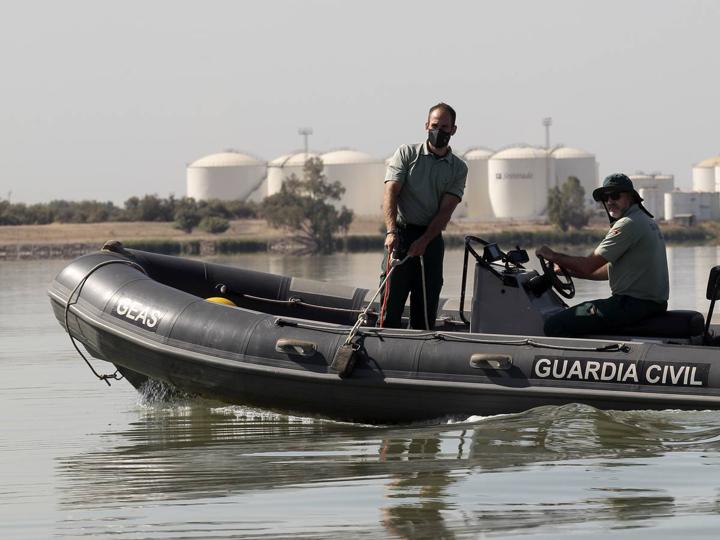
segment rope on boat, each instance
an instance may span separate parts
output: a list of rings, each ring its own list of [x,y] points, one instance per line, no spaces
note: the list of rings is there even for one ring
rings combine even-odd
[[[424,256],[420,254],[420,258],[422,281],[423,303],[424,310],[425,330],[430,330],[429,320],[428,315],[428,310],[426,286],[426,280],[424,260]]]
[[[403,260],[393,259],[390,264],[390,267],[376,292],[370,300],[366,308],[361,312],[346,339],[344,345],[350,345],[353,339],[358,332],[361,325],[367,323],[367,314],[376,298],[383,289],[390,276],[396,267],[400,266],[406,262],[409,258],[407,255]]]
[[[409,257],[406,256],[403,260],[393,259],[389,268],[379,287],[369,302],[367,306],[360,314],[357,320],[346,337],[345,341],[336,351],[329,369],[335,372],[342,378],[349,376],[352,372],[356,359],[356,354],[360,347],[354,340],[358,333],[360,326],[367,323],[367,315],[370,308],[375,299],[381,292],[385,286],[390,276],[396,267],[402,265]]]
[[[540,342],[529,338],[524,338],[520,340],[509,340],[505,341],[499,340],[484,340],[451,334],[438,332],[438,338],[450,341],[460,341],[485,344],[520,345],[526,345],[538,348],[547,348],[555,350],[562,350],[584,352],[629,352],[630,348],[626,343],[614,343],[598,347],[590,347],[568,346],[559,345]]]
[[[361,314],[366,310],[334,307],[318,305],[306,302],[300,298],[296,297],[293,297],[287,300],[281,300],[255,296],[244,293],[237,293],[245,298],[256,301],[261,301],[273,304],[308,307],[311,308],[335,312]],[[371,308],[368,313],[376,313]]]
[[[127,264],[139,270],[147,276],[147,272],[139,264],[128,260],[113,259],[99,263],[86,273],[84,277],[80,280],[68,297],[64,310],[64,323],[72,344],[75,349],[96,377],[100,380],[104,381],[109,386],[111,386],[110,379],[115,380],[122,380],[123,377],[117,369],[111,374],[99,374],[93,367],[89,361],[79,348],[70,330],[68,317],[70,310],[70,306],[76,304],[79,300],[81,291],[88,278],[96,271],[100,268],[114,263]],[[73,302],[72,299],[77,293],[77,297]]]
[[[435,339],[453,342],[463,342],[492,345],[517,346],[529,346],[537,348],[583,352],[630,352],[630,347],[625,343],[614,343],[598,347],[589,347],[567,346],[545,343],[528,338],[516,340],[497,340],[473,338],[442,332],[393,333],[380,328],[366,327],[357,329],[354,335],[400,338],[415,340],[428,340]],[[346,329],[339,327],[333,327],[293,321],[277,318],[275,324],[281,326],[289,326],[303,329],[316,330],[336,334],[346,334]]]
[[[352,314],[358,314],[358,320],[363,319],[361,324],[366,323],[368,314],[378,315],[371,307],[375,299],[386,283],[394,267],[398,266],[404,263],[410,257],[406,257],[400,261],[399,259],[388,259],[389,268],[377,292],[375,293],[365,309],[360,309],[344,308],[313,304],[305,301],[298,297],[292,297],[286,300],[275,299],[257,296],[230,290],[223,284],[218,284],[220,292],[224,294],[228,292],[232,292],[244,298],[254,301],[265,302],[271,304],[295,307],[303,307],[332,312]],[[425,321],[426,329],[430,328],[427,310],[427,303],[426,282],[424,263],[424,258],[420,255],[420,259],[422,270],[422,281]],[[379,315],[380,323],[382,324],[384,305],[383,301]]]

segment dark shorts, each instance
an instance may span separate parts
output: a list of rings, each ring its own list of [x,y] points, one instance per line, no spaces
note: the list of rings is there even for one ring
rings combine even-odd
[[[545,335],[549,336],[566,337],[610,333],[614,330],[637,323],[649,317],[665,312],[667,308],[667,303],[660,303],[648,300],[639,299],[625,295],[614,295],[609,298],[589,301],[566,309],[548,318],[545,322],[544,327]]]

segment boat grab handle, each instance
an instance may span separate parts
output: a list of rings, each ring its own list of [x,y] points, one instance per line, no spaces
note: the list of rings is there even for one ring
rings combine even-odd
[[[479,368],[503,370],[509,370],[513,364],[512,356],[505,354],[477,353],[473,353],[470,359],[470,366],[474,368]]]
[[[281,338],[277,340],[275,348],[276,352],[307,357],[313,356],[317,351],[317,344],[313,342],[299,340],[287,338]]]

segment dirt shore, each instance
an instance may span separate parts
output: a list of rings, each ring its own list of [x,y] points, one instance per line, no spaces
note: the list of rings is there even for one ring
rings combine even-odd
[[[82,224],[63,224],[8,226],[0,226],[0,245],[29,244],[102,243],[109,239],[128,240],[157,240],[164,239],[184,241],[189,240],[214,240],[226,238],[242,239],[263,238],[270,239],[282,237],[285,233],[281,230],[270,228],[264,220],[250,219],[232,221],[229,230],[217,236],[197,230],[189,234],[174,228],[171,223],[157,222],[113,222]],[[492,223],[453,221],[447,228],[448,234],[477,234],[509,229],[528,230],[551,230],[550,225],[526,222],[506,223]],[[350,228],[350,235],[369,235],[380,234],[384,229],[380,218],[357,218]]]
[[[223,250],[227,253],[264,250],[289,233],[268,226],[264,219],[233,220],[227,232],[214,235],[197,230],[189,234],[173,228],[172,223],[154,222],[113,222],[86,224],[63,224],[12,226],[0,226],[0,260],[73,258],[98,249],[108,240],[118,240],[148,250],[164,249],[158,244],[173,244],[171,254],[198,255],[213,255]],[[505,222],[475,222],[456,220],[447,225],[446,238],[454,245],[460,244],[464,236],[470,234],[491,240],[495,238],[502,242],[519,242],[526,245],[538,242],[559,245],[584,243],[591,244],[599,240],[607,229],[607,222],[597,221],[581,232],[563,234],[548,224],[524,221]],[[350,229],[345,250],[381,249],[384,229],[380,218],[356,218]],[[720,224],[708,223],[701,227],[687,228],[674,225],[661,225],[669,241],[682,242],[717,241],[720,236]]]
[[[64,224],[5,226],[0,227],[0,245],[27,244],[102,243],[109,239],[128,240],[162,239],[185,240],[195,240],[226,237],[250,237],[259,236],[270,237],[281,232],[268,228],[263,220],[242,220],[232,222],[229,230],[220,235],[213,235],[199,231],[193,231],[190,235],[174,228],[171,223],[157,222],[113,222],[82,224]]]

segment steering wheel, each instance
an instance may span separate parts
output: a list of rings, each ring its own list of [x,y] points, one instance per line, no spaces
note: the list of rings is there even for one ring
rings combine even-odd
[[[539,254],[538,257],[543,273],[549,280],[552,286],[558,294],[567,299],[573,298],[575,294],[575,287],[570,273],[564,268],[560,267],[561,275],[558,275],[554,270],[554,265],[541,256]]]

